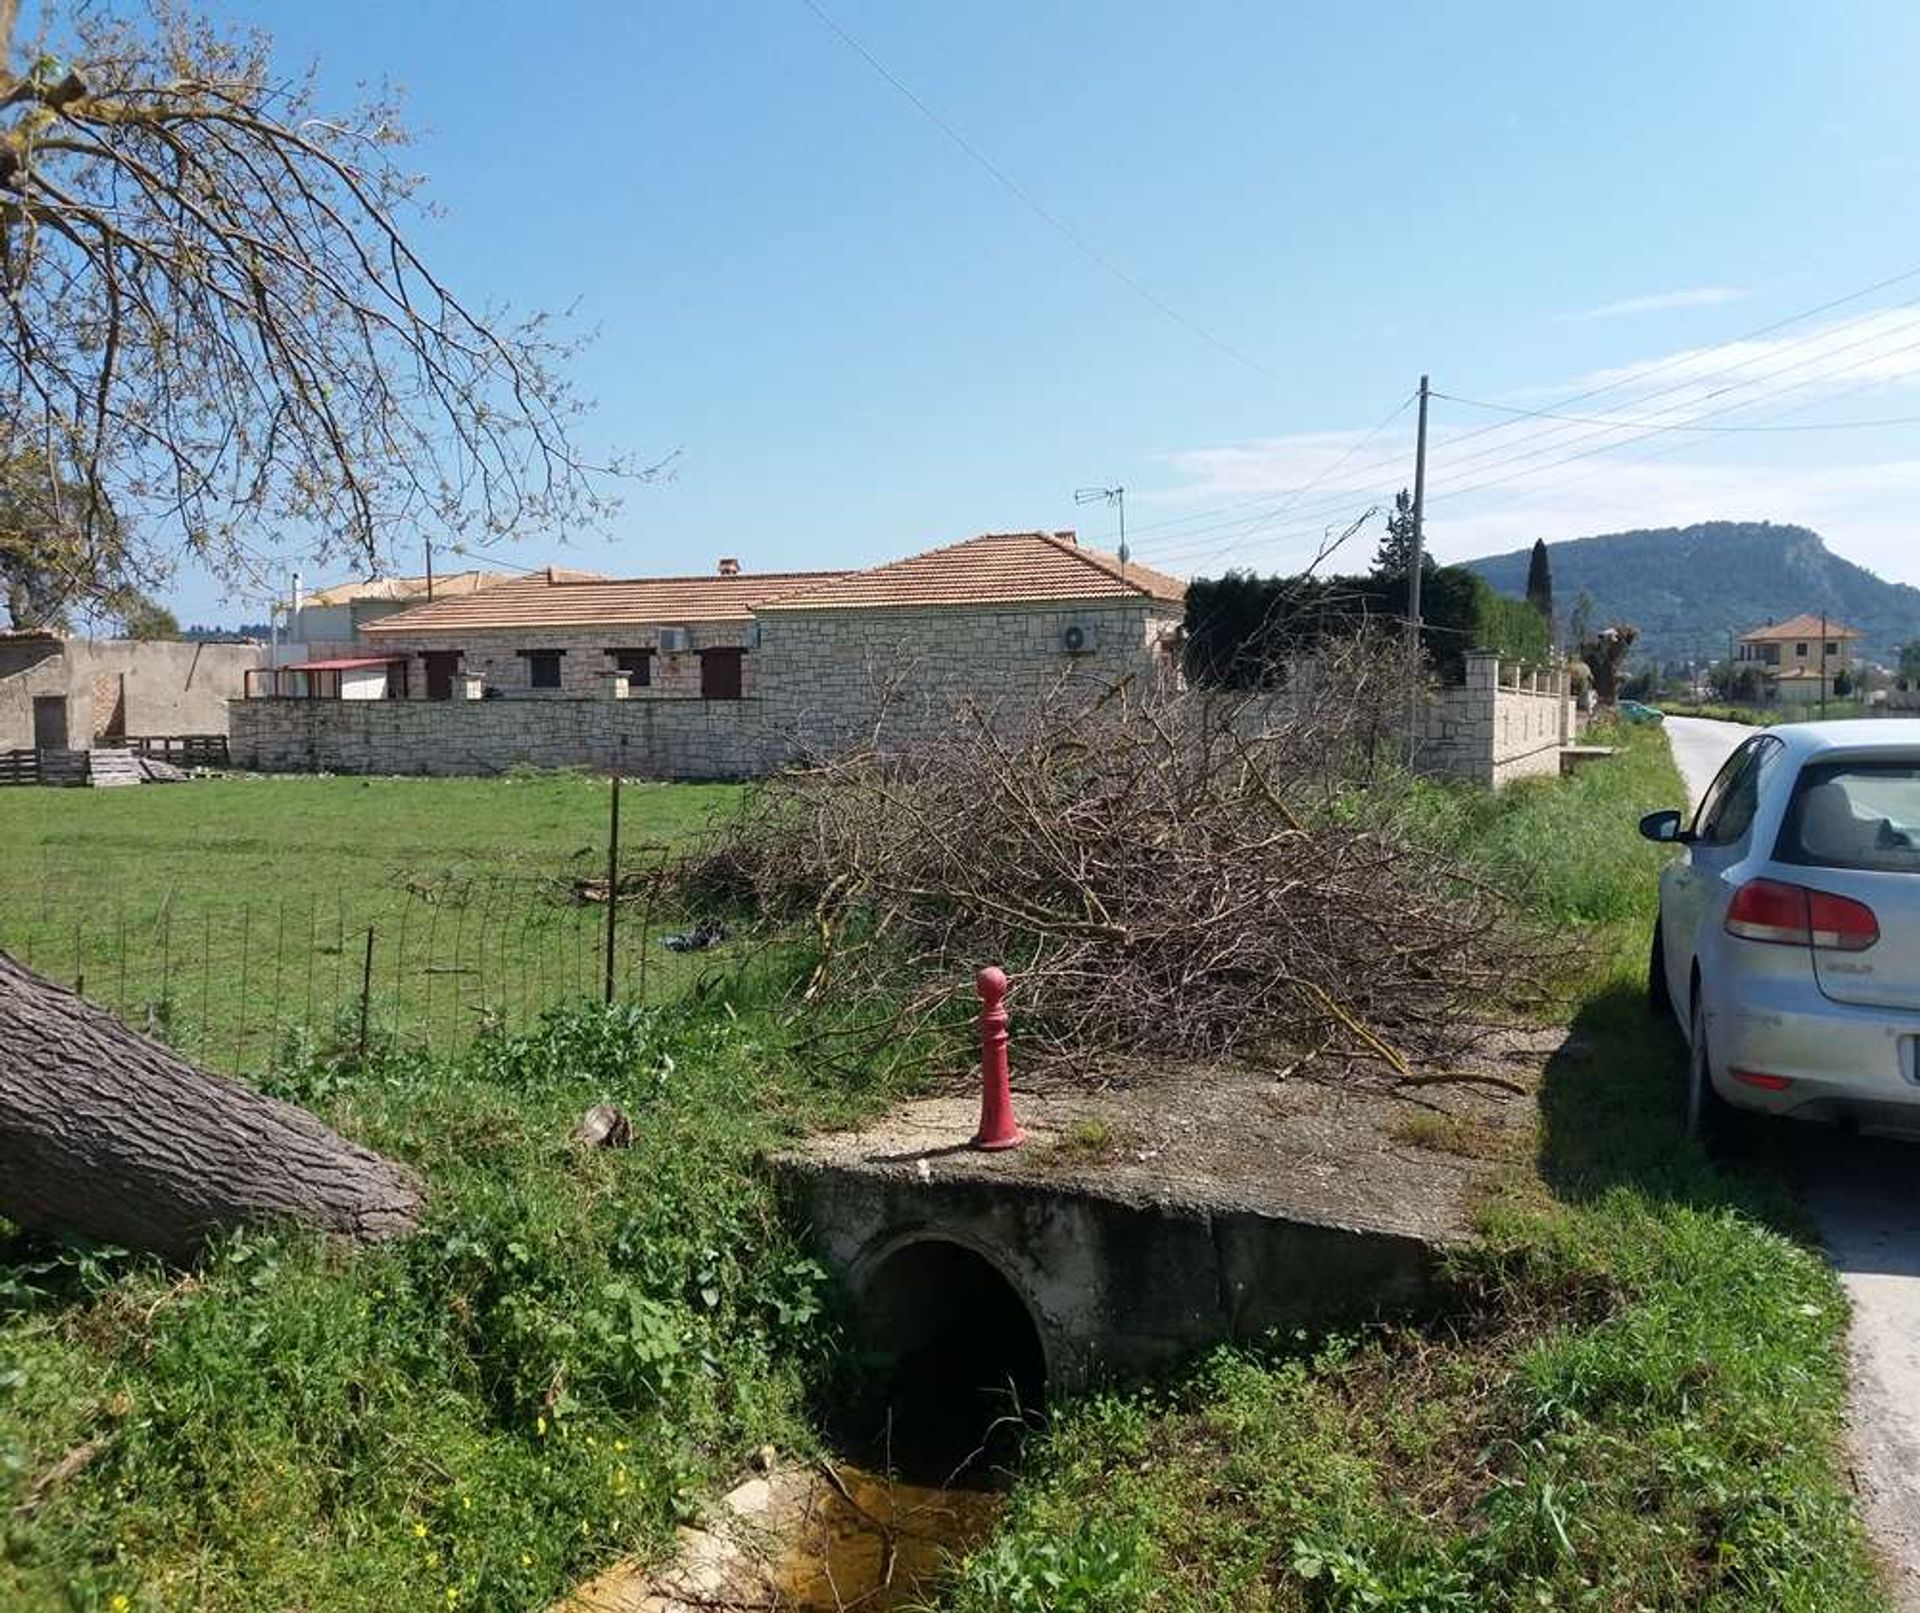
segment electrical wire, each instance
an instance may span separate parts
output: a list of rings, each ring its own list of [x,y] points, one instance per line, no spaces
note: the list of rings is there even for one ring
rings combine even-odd
[[[986,174],[1087,259],[1162,315],[1228,358],[1268,380],[1285,384],[1287,379],[1178,309],[1093,245],[1061,217],[1049,209],[917,93],[815,0],[800,0],[815,17]]]
[[[1727,433],[1812,432],[1875,429],[1920,423],[1920,415],[1901,415],[1873,419],[1791,424],[1756,424],[1710,425],[1684,422],[1667,425],[1663,429],[1681,432]],[[1435,390],[1430,395],[1435,399],[1456,403],[1469,407],[1518,417],[1547,419],[1619,430],[1632,430],[1644,425],[1645,421],[1629,421],[1567,415],[1545,410],[1528,410]]]

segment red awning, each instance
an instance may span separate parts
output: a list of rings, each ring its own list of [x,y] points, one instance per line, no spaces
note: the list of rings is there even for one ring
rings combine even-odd
[[[289,664],[267,669],[276,673],[340,671],[380,667],[403,663],[407,660],[407,656],[389,656],[317,660],[304,663]]]

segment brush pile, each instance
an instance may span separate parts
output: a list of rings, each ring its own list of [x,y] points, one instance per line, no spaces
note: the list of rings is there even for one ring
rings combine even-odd
[[[808,998],[897,1003],[875,1034],[892,1037],[944,1023],[957,1038],[968,1034],[959,1004],[978,964],[999,961],[1011,971],[1025,1067],[1044,1051],[1079,1068],[1117,1056],[1236,1060],[1287,1070],[1330,1056],[1395,1081],[1420,1080],[1455,1063],[1501,1006],[1533,993],[1540,947],[1512,906],[1469,871],[1417,843],[1399,824],[1408,789],[1394,767],[1402,659],[1376,640],[1328,647],[1284,689],[1244,698],[1192,692],[1139,698],[1124,688],[1090,704],[1054,706],[1013,719],[965,710],[947,737],[903,750],[850,753],[782,774],[753,791],[734,826],[685,873],[694,901],[744,903],[774,926],[805,926],[818,945]]]

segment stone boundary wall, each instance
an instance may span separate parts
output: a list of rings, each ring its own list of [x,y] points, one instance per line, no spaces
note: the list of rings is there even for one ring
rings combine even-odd
[[[773,761],[758,700],[640,700],[573,698],[425,701],[352,701],[258,698],[232,703],[230,751],[234,767],[267,772],[333,772],[363,774],[491,775],[519,766],[619,771],[628,777],[701,780],[741,779],[765,770]]]
[[[1468,652],[1464,684],[1434,690],[1424,708],[1415,765],[1420,772],[1467,777],[1494,788],[1521,777],[1558,774],[1560,748],[1574,741],[1575,707],[1566,671],[1527,671],[1482,652]]]
[[[961,694],[940,679],[906,680],[915,697],[890,710],[872,651],[893,648],[874,626],[850,637],[839,662],[824,661],[786,686],[787,697],[731,701],[550,697],[541,699],[348,701],[263,698],[232,702],[229,731],[233,765],[258,771],[455,775],[497,774],[518,766],[590,769],[658,779],[739,779],[762,773],[802,751],[853,741],[862,720],[885,730],[885,738],[904,740],[931,727],[940,693]],[[1415,767],[1424,773],[1464,777],[1493,788],[1520,777],[1558,773],[1560,749],[1574,738],[1575,709],[1565,673],[1528,673],[1473,654],[1463,687],[1435,689],[1424,709]],[[1142,641],[1156,624],[1143,619],[1125,624],[1127,653],[1067,675],[1046,648],[1054,623],[1036,624],[1024,675],[1002,680],[996,693],[1007,703],[1039,697],[1084,698],[1095,683],[1154,664]],[[838,666],[838,693],[811,705],[825,690],[803,675]],[[991,683],[973,697],[988,703]]]

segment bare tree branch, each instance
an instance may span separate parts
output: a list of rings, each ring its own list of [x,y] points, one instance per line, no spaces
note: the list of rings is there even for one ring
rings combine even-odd
[[[464,546],[597,524],[612,512],[611,480],[647,469],[587,458],[571,437],[584,408],[561,375],[576,348],[541,315],[513,319],[472,306],[423,260],[409,236],[421,182],[395,162],[407,139],[394,98],[383,93],[345,116],[319,116],[313,75],[276,76],[265,34],[231,35],[162,0],[128,20],[77,0],[48,0],[42,39],[17,43],[17,0],[0,2],[0,463],[32,456],[70,542],[59,569],[77,595],[106,590],[97,529],[137,533],[139,564],[158,572],[175,545],[225,576],[246,575],[259,542],[296,544],[318,561],[353,556],[375,568],[423,529]]]

